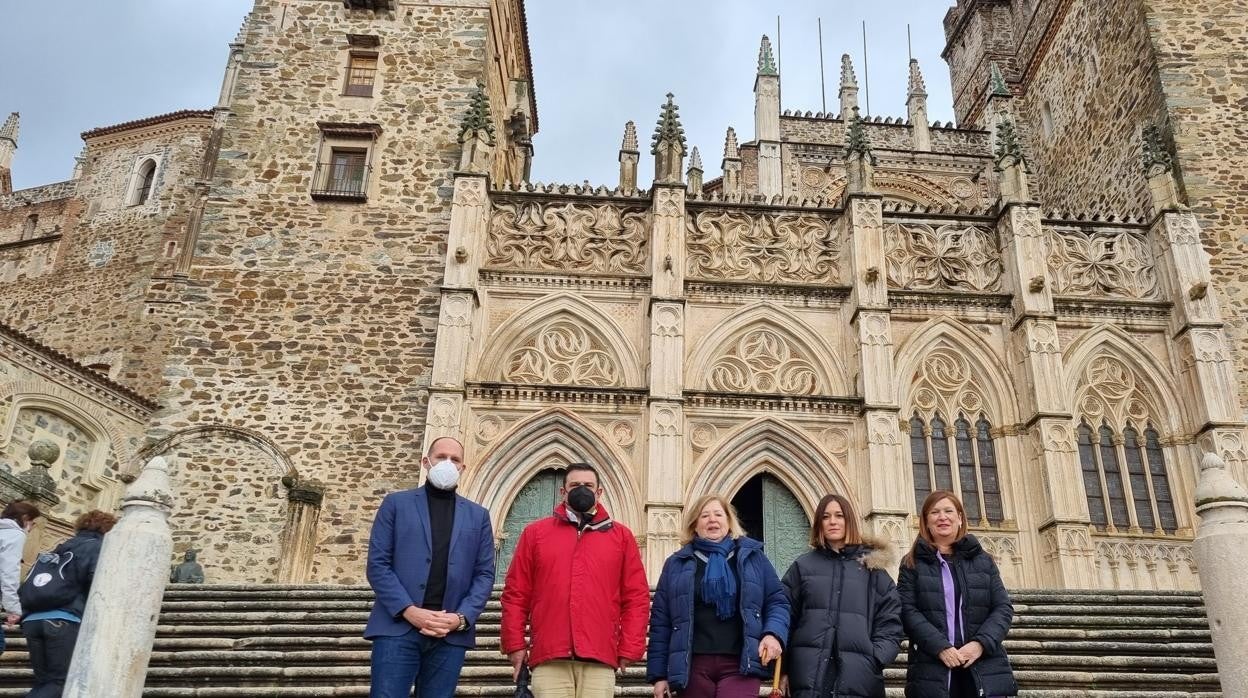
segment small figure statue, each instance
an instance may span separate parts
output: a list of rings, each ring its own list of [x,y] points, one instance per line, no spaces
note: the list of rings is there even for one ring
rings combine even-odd
[[[170,576],[171,583],[185,583],[202,584],[205,580],[204,572],[202,566],[196,561],[197,555],[197,551],[193,549],[188,549],[185,553],[183,562],[177,565],[173,570]]]

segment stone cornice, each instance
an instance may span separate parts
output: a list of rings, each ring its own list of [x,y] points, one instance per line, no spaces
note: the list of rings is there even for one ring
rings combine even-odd
[[[848,297],[851,290],[849,286],[806,285],[793,285],[747,282],[717,281],[697,279],[692,279],[685,282],[685,296],[694,301],[713,299],[744,299],[755,300],[770,299],[783,301],[795,298],[825,303],[825,307],[834,307],[844,302]]]
[[[91,130],[83,133],[82,137],[89,147],[104,147],[147,140],[160,136],[173,135],[190,131],[200,131],[207,133],[213,127],[213,110],[183,110],[180,111]]]
[[[834,415],[855,418],[859,415],[863,404],[860,398],[845,396],[829,396],[727,393],[708,391],[684,391],[684,400],[686,409],[720,409],[728,411],[749,410],[764,410],[770,412],[796,412],[825,415]]]
[[[582,289],[593,288],[617,290],[626,290],[636,293],[648,293],[650,289],[650,280],[647,276],[629,275],[588,274],[576,275],[558,272],[519,271],[487,268],[480,271],[479,278],[486,289],[497,291],[503,290],[510,291],[528,288],[551,288]]]
[[[31,368],[47,373],[52,379],[64,383],[101,401],[120,409],[142,421],[146,420],[158,407],[154,401],[80,364],[68,356],[43,344],[19,331],[0,322],[0,348],[7,354],[13,354],[25,359]]]
[[[522,384],[495,382],[470,382],[465,386],[469,400],[488,401],[493,404],[506,403],[531,402],[539,404],[565,404],[634,405],[639,407],[645,404],[649,394],[645,388],[627,388],[584,386],[565,386]]]
[[[1059,318],[1069,319],[1073,316],[1097,318],[1133,319],[1155,321],[1163,325],[1170,319],[1174,304],[1167,301],[1154,301],[1056,296],[1053,300],[1054,309]]]

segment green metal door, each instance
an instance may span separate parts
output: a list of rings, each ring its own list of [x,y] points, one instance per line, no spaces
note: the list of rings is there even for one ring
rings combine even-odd
[[[782,577],[795,559],[809,549],[809,539],[810,521],[799,502],[781,482],[770,476],[763,476],[762,484],[763,539],[767,556],[772,562],[778,575]]]
[[[561,485],[560,473],[555,471],[543,471],[529,481],[514,499],[505,519],[502,532],[503,536],[502,546],[496,558],[496,583],[503,583],[520,535],[524,527],[535,520],[550,515],[558,499],[558,492]]]

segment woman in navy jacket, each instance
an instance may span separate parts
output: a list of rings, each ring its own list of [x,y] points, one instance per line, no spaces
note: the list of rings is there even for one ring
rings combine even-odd
[[[957,698],[1011,696],[1019,692],[1003,643],[1013,618],[1013,607],[994,560],[968,532],[963,505],[953,492],[936,490],[927,497],[920,510],[919,533],[910,552],[903,560],[899,573],[898,589],[902,607],[902,622],[909,640],[906,698]]]
[[[769,676],[767,665],[779,657],[788,634],[790,605],[771,562],[764,556],[761,543],[745,536],[734,510],[726,498],[714,494],[702,496],[686,510],[681,548],[665,561],[652,604],[646,679],[654,685],[654,698],[664,698],[673,691],[692,698],[757,698],[762,677]]]

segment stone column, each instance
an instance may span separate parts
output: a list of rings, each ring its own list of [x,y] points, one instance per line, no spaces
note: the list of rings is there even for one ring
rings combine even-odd
[[[1243,580],[1248,574],[1248,559],[1243,554],[1248,548],[1248,492],[1232,478],[1223,460],[1214,453],[1207,453],[1202,460],[1200,478],[1196,493],[1196,509],[1200,522],[1193,549],[1199,573],[1223,695],[1229,696],[1248,696],[1248,605],[1243,602]]]
[[[651,583],[655,583],[667,557],[677,549],[684,496],[684,418],[683,414],[685,306],[684,294],[685,210],[685,190],[681,185],[654,185],[651,242],[650,358],[646,487],[646,542],[644,560]]]
[[[300,481],[292,477],[283,477],[282,484],[287,487],[288,504],[286,521],[282,538],[282,555],[280,560],[277,581],[284,584],[302,584],[310,580],[316,545],[318,521],[324,497],[324,487],[317,483]]]
[[[422,451],[426,449],[432,439],[441,436],[452,436],[462,441],[466,370],[472,339],[473,318],[479,310],[477,286],[480,261],[485,252],[489,210],[488,177],[481,172],[459,172],[455,174],[450,226],[439,315],[439,322]]]
[[[140,698],[151,653],[173,545],[168,520],[174,502],[165,459],[158,455],[147,463],[123,496],[121,518],[111,532],[105,537],[63,694],[67,698]]]
[[[895,385],[891,323],[885,270],[886,266],[882,219],[882,197],[871,193],[851,192],[845,199],[844,229],[850,256],[850,278],[853,288],[848,305],[857,345],[859,383],[857,387],[864,400],[862,419],[865,426],[865,462],[857,464],[858,496],[868,527],[878,534],[886,535],[901,549],[908,543],[909,534],[906,524],[913,499],[906,486],[910,479],[900,447],[902,443]],[[869,160],[869,153],[858,153],[854,157]],[[871,182],[862,183],[870,190]]]
[[[1046,566],[1042,573],[1047,584],[1072,588],[1089,587],[1095,582],[1087,528],[1088,514],[1081,486],[1082,479],[1070,409],[1064,400],[1065,372],[1058,335],[1039,206],[1031,201],[1003,198],[1004,206],[997,223],[1009,287],[1012,292],[1015,322],[1011,332],[1018,362],[1014,368],[1020,411],[1032,467],[1038,468],[1043,491],[1037,498],[1042,508],[1040,533],[1046,548]],[[1001,177],[1026,181],[1026,174],[1020,159],[1007,163]],[[1018,504],[1027,507],[1030,503],[1024,496]]]

